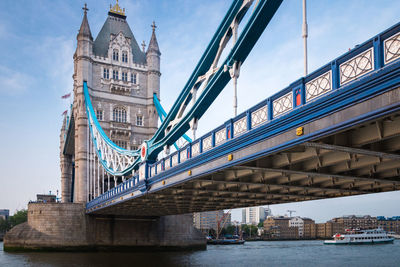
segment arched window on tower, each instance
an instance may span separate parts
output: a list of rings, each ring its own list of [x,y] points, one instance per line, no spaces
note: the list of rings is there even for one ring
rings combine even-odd
[[[113,121],[118,122],[126,123],[127,119],[127,114],[125,108],[122,107],[118,107],[113,109]]]
[[[125,51],[123,51],[122,54],[122,62],[123,62],[127,63],[128,61],[128,53]]]
[[[113,50],[113,59],[114,61],[118,61],[119,59],[119,54],[118,50]]]

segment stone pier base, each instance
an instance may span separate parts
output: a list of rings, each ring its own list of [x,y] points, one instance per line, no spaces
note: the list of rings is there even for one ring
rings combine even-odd
[[[146,218],[123,216],[90,216],[85,214],[84,204],[72,203],[29,203],[28,208],[28,222],[16,226],[7,233],[4,238],[4,251],[13,251],[39,250],[50,251],[94,251],[98,250],[117,251],[158,250],[173,250],[206,249],[206,238],[194,227],[191,214]]]

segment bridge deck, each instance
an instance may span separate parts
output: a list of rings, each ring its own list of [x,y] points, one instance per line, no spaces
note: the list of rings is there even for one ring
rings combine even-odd
[[[400,64],[398,51],[395,59],[388,61],[387,39],[400,38],[400,23],[363,44],[282,91],[206,135],[175,154],[152,165],[148,165],[146,179],[134,184],[130,180],[87,204],[88,213],[100,214],[154,216],[195,212],[311,200],[399,190],[400,185]],[[367,53],[381,56],[370,57],[363,69],[351,78],[342,69],[365,59]],[[254,116],[265,108],[268,118],[261,119]],[[306,95],[316,83],[318,95]],[[324,89],[324,80],[329,80],[329,91]],[[291,99],[292,106],[287,107],[286,99]]]

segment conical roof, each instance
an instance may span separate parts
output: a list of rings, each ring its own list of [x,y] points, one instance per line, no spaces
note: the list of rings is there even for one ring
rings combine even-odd
[[[123,35],[131,39],[131,45],[133,57],[133,62],[141,64],[145,64],[146,62],[145,54],[141,51],[137,42],[124,16],[123,16],[109,12],[107,19],[95,40],[93,46],[93,53],[98,56],[107,57],[110,39],[110,34],[118,35],[121,31]]]
[[[90,40],[94,40],[93,39],[90,28],[87,17],[87,9],[85,4],[84,12],[84,16],[81,25],[78,35],[78,36],[82,36],[90,38]]]
[[[156,27],[154,21],[152,27],[153,29],[151,39],[149,44],[147,52],[155,52],[159,54],[161,54],[159,48],[157,40],[155,33],[155,29]]]

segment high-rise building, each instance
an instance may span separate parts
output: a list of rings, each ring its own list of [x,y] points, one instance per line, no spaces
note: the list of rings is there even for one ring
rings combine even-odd
[[[265,218],[269,217],[267,216],[272,216],[272,212],[270,208],[268,207],[266,207],[265,210]]]
[[[242,209],[242,223],[247,224],[251,224],[256,225],[265,220],[266,216],[265,208],[263,207],[250,207]]]
[[[0,219],[7,220],[8,220],[9,216],[9,210],[7,209],[0,209]]]
[[[193,214],[193,218],[194,226],[198,229],[202,231],[206,232],[211,229],[217,230],[218,221],[220,221],[224,215],[225,214],[223,210],[222,210],[217,211],[199,212]],[[229,224],[231,221],[230,213],[226,219],[227,224],[229,220]],[[220,226],[222,227],[222,222]]]
[[[147,49],[144,41],[140,48],[132,31],[128,24],[125,9],[121,8],[118,3],[111,7],[103,26],[95,39],[93,38],[89,24],[86,5],[84,9],[84,14],[77,38],[77,46],[73,58],[74,62],[73,85],[74,97],[73,108],[74,112],[69,120],[65,117],[60,136],[60,145],[63,149],[60,153],[62,196],[62,202],[86,202],[88,197],[87,190],[88,154],[87,121],[83,88],[84,81],[86,81],[95,114],[106,135],[118,146],[125,149],[135,150],[146,140],[150,139],[157,129],[158,117],[153,100],[153,94],[160,99],[160,52],[156,36],[156,26],[153,21],[151,36]],[[64,147],[65,137],[69,128],[67,122],[74,124],[76,140],[70,142]],[[123,177],[113,177],[119,181]],[[111,188],[116,182],[111,181]],[[106,187],[109,180],[105,179]],[[70,192],[74,192],[73,199]]]

